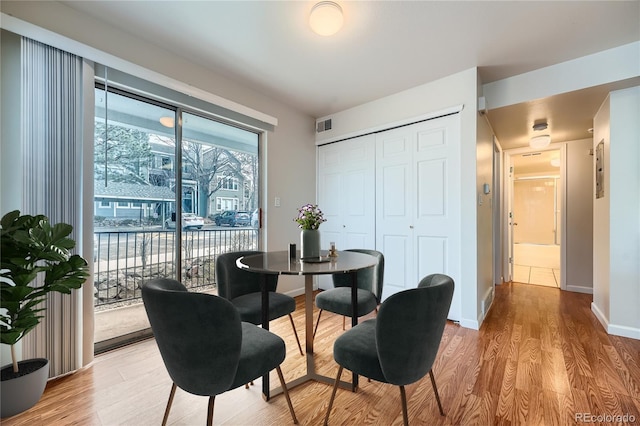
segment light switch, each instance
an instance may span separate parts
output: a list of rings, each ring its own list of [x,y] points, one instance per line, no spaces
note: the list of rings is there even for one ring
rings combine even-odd
[[[281,202],[280,197],[275,197],[274,202],[274,206],[276,207],[280,207]]]

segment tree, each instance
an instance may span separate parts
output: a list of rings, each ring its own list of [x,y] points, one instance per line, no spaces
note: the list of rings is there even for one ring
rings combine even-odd
[[[211,197],[222,187],[222,180],[213,180],[217,177],[226,173],[231,176],[241,174],[242,169],[240,164],[233,154],[226,149],[216,146],[206,145],[199,143],[184,140],[183,144],[182,159],[184,174],[184,178],[196,181],[198,186],[199,200],[198,213],[203,216],[208,217]]]
[[[253,210],[258,207],[257,195],[258,191],[258,156],[254,154],[244,153],[236,153],[236,158],[239,162],[241,166],[241,172],[245,181],[245,187],[247,194],[246,195],[247,203],[246,208],[249,210]]]
[[[151,151],[148,134],[137,129],[110,124],[106,127],[104,123],[97,122],[95,126],[94,167],[94,175],[96,180],[111,181],[144,184],[148,184],[148,172],[153,157]]]

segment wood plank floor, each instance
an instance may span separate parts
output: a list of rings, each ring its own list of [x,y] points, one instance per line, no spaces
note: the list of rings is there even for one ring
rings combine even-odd
[[[576,414],[633,416],[640,425],[640,341],[607,335],[590,310],[591,296],[544,287],[516,283],[497,286],[494,304],[480,331],[473,331],[448,322],[433,369],[446,415],[440,417],[428,376],[407,388],[410,423],[414,425],[482,425],[501,424],[562,425],[576,424]],[[98,356],[91,365],[76,373],[49,383],[41,401],[29,411],[1,421],[3,425],[157,425],[161,422],[171,384],[153,339]],[[339,389],[330,420],[331,425],[401,425],[402,421],[399,389],[393,386],[362,380],[358,393]],[[262,401],[259,380],[249,389],[239,388],[216,398],[214,423],[233,425],[275,425],[292,424],[284,398],[280,395],[268,402]],[[294,388],[290,394],[301,425],[321,425],[324,418],[331,390],[329,385],[313,383]],[[332,342],[342,331],[342,319],[324,313],[316,340],[317,364],[323,374],[334,376],[338,369],[332,358]],[[171,425],[205,425],[207,399],[178,390],[169,419]],[[288,381],[301,373],[304,367],[287,317],[273,322],[270,329],[286,339],[288,352],[282,368]],[[304,337],[303,301],[300,297],[294,317],[302,341]],[[614,418],[594,424],[625,424]],[[278,383],[274,372],[272,383]]]

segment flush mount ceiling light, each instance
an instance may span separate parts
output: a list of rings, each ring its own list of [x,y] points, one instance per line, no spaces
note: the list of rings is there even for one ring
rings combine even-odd
[[[547,122],[545,121],[541,122],[539,122],[534,124],[533,126],[533,130],[535,131],[539,131],[546,130],[548,126]]]
[[[175,124],[175,120],[174,117],[164,116],[160,118],[159,121],[162,125],[169,128],[173,128]]]
[[[531,138],[529,144],[531,148],[538,149],[543,148],[549,145],[551,141],[550,136],[548,135],[541,135],[543,136],[539,136]]]
[[[334,34],[340,30],[344,21],[342,9],[338,4],[332,1],[321,1],[314,5],[310,13],[309,23],[314,32],[323,36],[329,36]]]

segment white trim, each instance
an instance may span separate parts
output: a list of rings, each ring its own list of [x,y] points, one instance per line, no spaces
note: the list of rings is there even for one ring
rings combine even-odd
[[[593,294],[593,288],[591,287],[585,286],[567,285],[566,287],[566,291],[588,294]]]
[[[81,57],[107,66],[188,95],[274,126],[278,124],[277,118],[245,106],[164,75],[87,45],[1,12],[0,17],[0,27],[7,30],[74,54]]]
[[[476,320],[461,319],[459,323],[462,327],[471,329],[475,330],[479,330],[479,325],[481,322],[480,317]],[[480,313],[481,317],[482,313]]]
[[[612,324],[610,324],[603,314],[593,301],[591,304],[591,309],[592,311],[607,333],[613,335],[640,340],[640,328],[631,327]]]
[[[465,106],[461,104],[441,110],[405,119],[355,131],[353,132],[336,136],[326,139],[316,140],[315,144],[318,146],[338,141],[357,137],[372,133],[388,130],[396,127],[408,125],[446,115],[458,113],[462,111]],[[322,119],[318,119],[319,122],[332,117],[326,117]]]
[[[560,283],[561,290],[568,290],[566,282],[566,272],[567,220],[567,165],[566,142],[553,143],[544,148],[536,149],[529,147],[516,148],[503,151],[506,166],[503,171],[504,179],[508,189],[502,193],[506,196],[505,208],[503,214],[503,231],[507,237],[507,246],[503,256],[506,267],[505,279],[513,281],[513,273],[512,264],[509,264],[509,257],[512,253],[512,249],[509,245],[514,243],[509,238],[510,229],[509,220],[509,208],[513,199],[512,180],[508,178],[510,168],[512,167],[512,156],[532,152],[538,152],[556,150],[560,150],[561,165],[560,169],[561,191],[561,204],[560,208],[561,212],[560,225],[561,230],[560,235],[560,267],[561,272]]]
[[[605,316],[600,310],[595,303],[596,302],[592,302],[591,305],[591,310],[603,327],[604,327],[605,331],[607,331],[609,327],[609,325],[608,321]]]
[[[635,328],[626,326],[622,326],[609,324],[609,326],[607,330],[608,334],[629,338],[640,340],[640,328]]]
[[[284,294],[292,297],[296,297],[305,294],[305,290],[303,286],[302,288],[298,288],[290,290],[284,293]],[[314,284],[314,290],[317,289]]]

